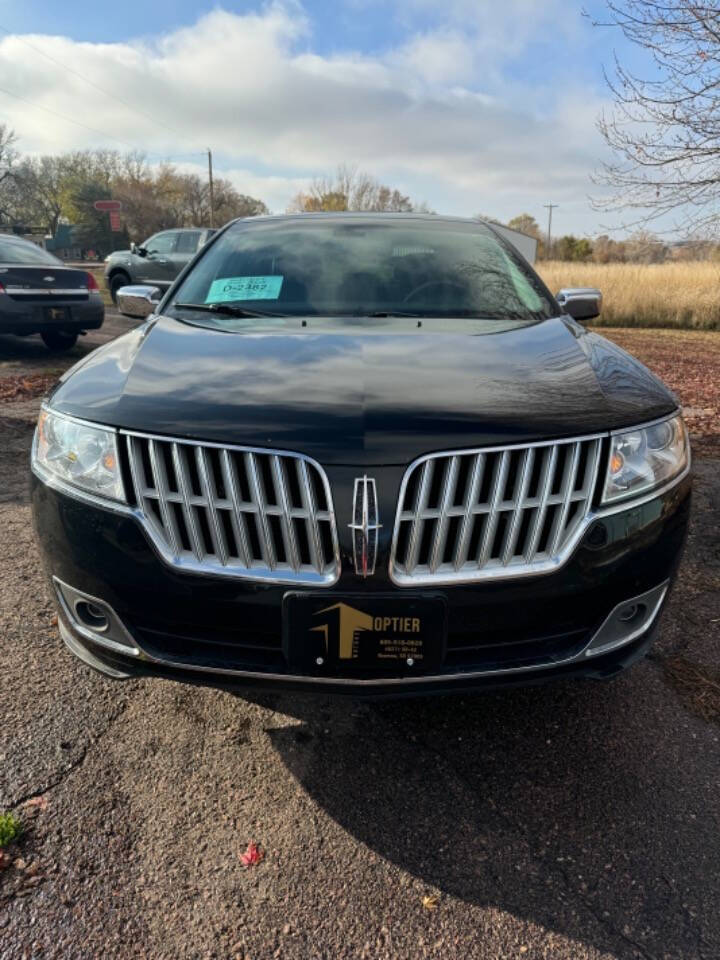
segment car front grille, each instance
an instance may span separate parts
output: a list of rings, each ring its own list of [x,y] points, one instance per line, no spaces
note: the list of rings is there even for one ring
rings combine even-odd
[[[413,463],[404,476],[398,505],[391,551],[391,576],[396,584],[411,586],[506,578],[551,572],[568,558],[588,522],[597,476],[602,440],[598,436],[546,443],[428,455]]]
[[[339,575],[339,550],[331,494],[325,473],[314,460],[292,453],[184,441],[127,432],[125,436],[137,514],[163,558],[175,567],[189,571],[275,582],[321,586],[334,584]]]

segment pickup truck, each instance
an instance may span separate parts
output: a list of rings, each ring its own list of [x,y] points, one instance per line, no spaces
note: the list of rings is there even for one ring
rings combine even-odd
[[[209,228],[177,228],[156,233],[140,245],[132,244],[130,249],[112,252],[105,260],[105,282],[114,302],[117,302],[117,292],[121,287],[132,284],[150,284],[165,291],[199,249],[217,231]]]

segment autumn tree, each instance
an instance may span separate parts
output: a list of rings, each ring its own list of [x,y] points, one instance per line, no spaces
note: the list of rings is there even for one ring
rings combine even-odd
[[[369,174],[347,165],[340,165],[334,177],[320,177],[315,179],[307,190],[299,192],[292,200],[288,208],[288,212],[352,211],[381,212],[428,212],[425,207],[415,205],[411,199],[396,189],[383,184]]]
[[[541,230],[535,218],[528,213],[523,213],[514,217],[507,223],[507,227],[518,231],[534,238],[538,240],[542,240]]]
[[[604,24],[614,26],[631,45],[646,53],[646,69],[628,66],[616,59],[613,71],[606,76],[615,106],[598,120],[600,131],[616,158],[602,167],[595,179],[611,190],[609,198],[596,201],[596,206],[611,210],[634,209],[645,222],[676,211],[687,230],[719,231],[720,217],[717,206],[720,195],[720,8],[717,3],[698,3],[693,0],[606,0],[608,15]]]

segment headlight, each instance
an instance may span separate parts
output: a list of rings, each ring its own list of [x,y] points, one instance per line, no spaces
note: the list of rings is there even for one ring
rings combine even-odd
[[[126,502],[118,458],[116,436],[113,430],[73,420],[44,408],[40,415],[33,445],[32,462],[40,473],[97,496]]]
[[[686,430],[682,417],[678,415],[670,419],[620,434],[612,436],[609,462],[603,495],[605,503],[636,496],[665,484],[686,470],[689,463],[689,444]]]

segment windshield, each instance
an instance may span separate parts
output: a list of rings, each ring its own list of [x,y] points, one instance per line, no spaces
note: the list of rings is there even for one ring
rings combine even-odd
[[[35,264],[56,266],[62,264],[59,260],[43,249],[31,243],[0,237],[0,263],[9,264],[22,264],[31,265]]]
[[[531,323],[558,313],[545,288],[525,261],[482,224],[426,219],[376,219],[351,217],[240,222],[230,227],[207,251],[179,287],[167,309],[195,323],[235,330],[238,323],[229,314],[263,310],[275,316],[361,317],[400,316],[439,318],[476,318]],[[192,304],[204,305],[204,310],[189,311]]]

